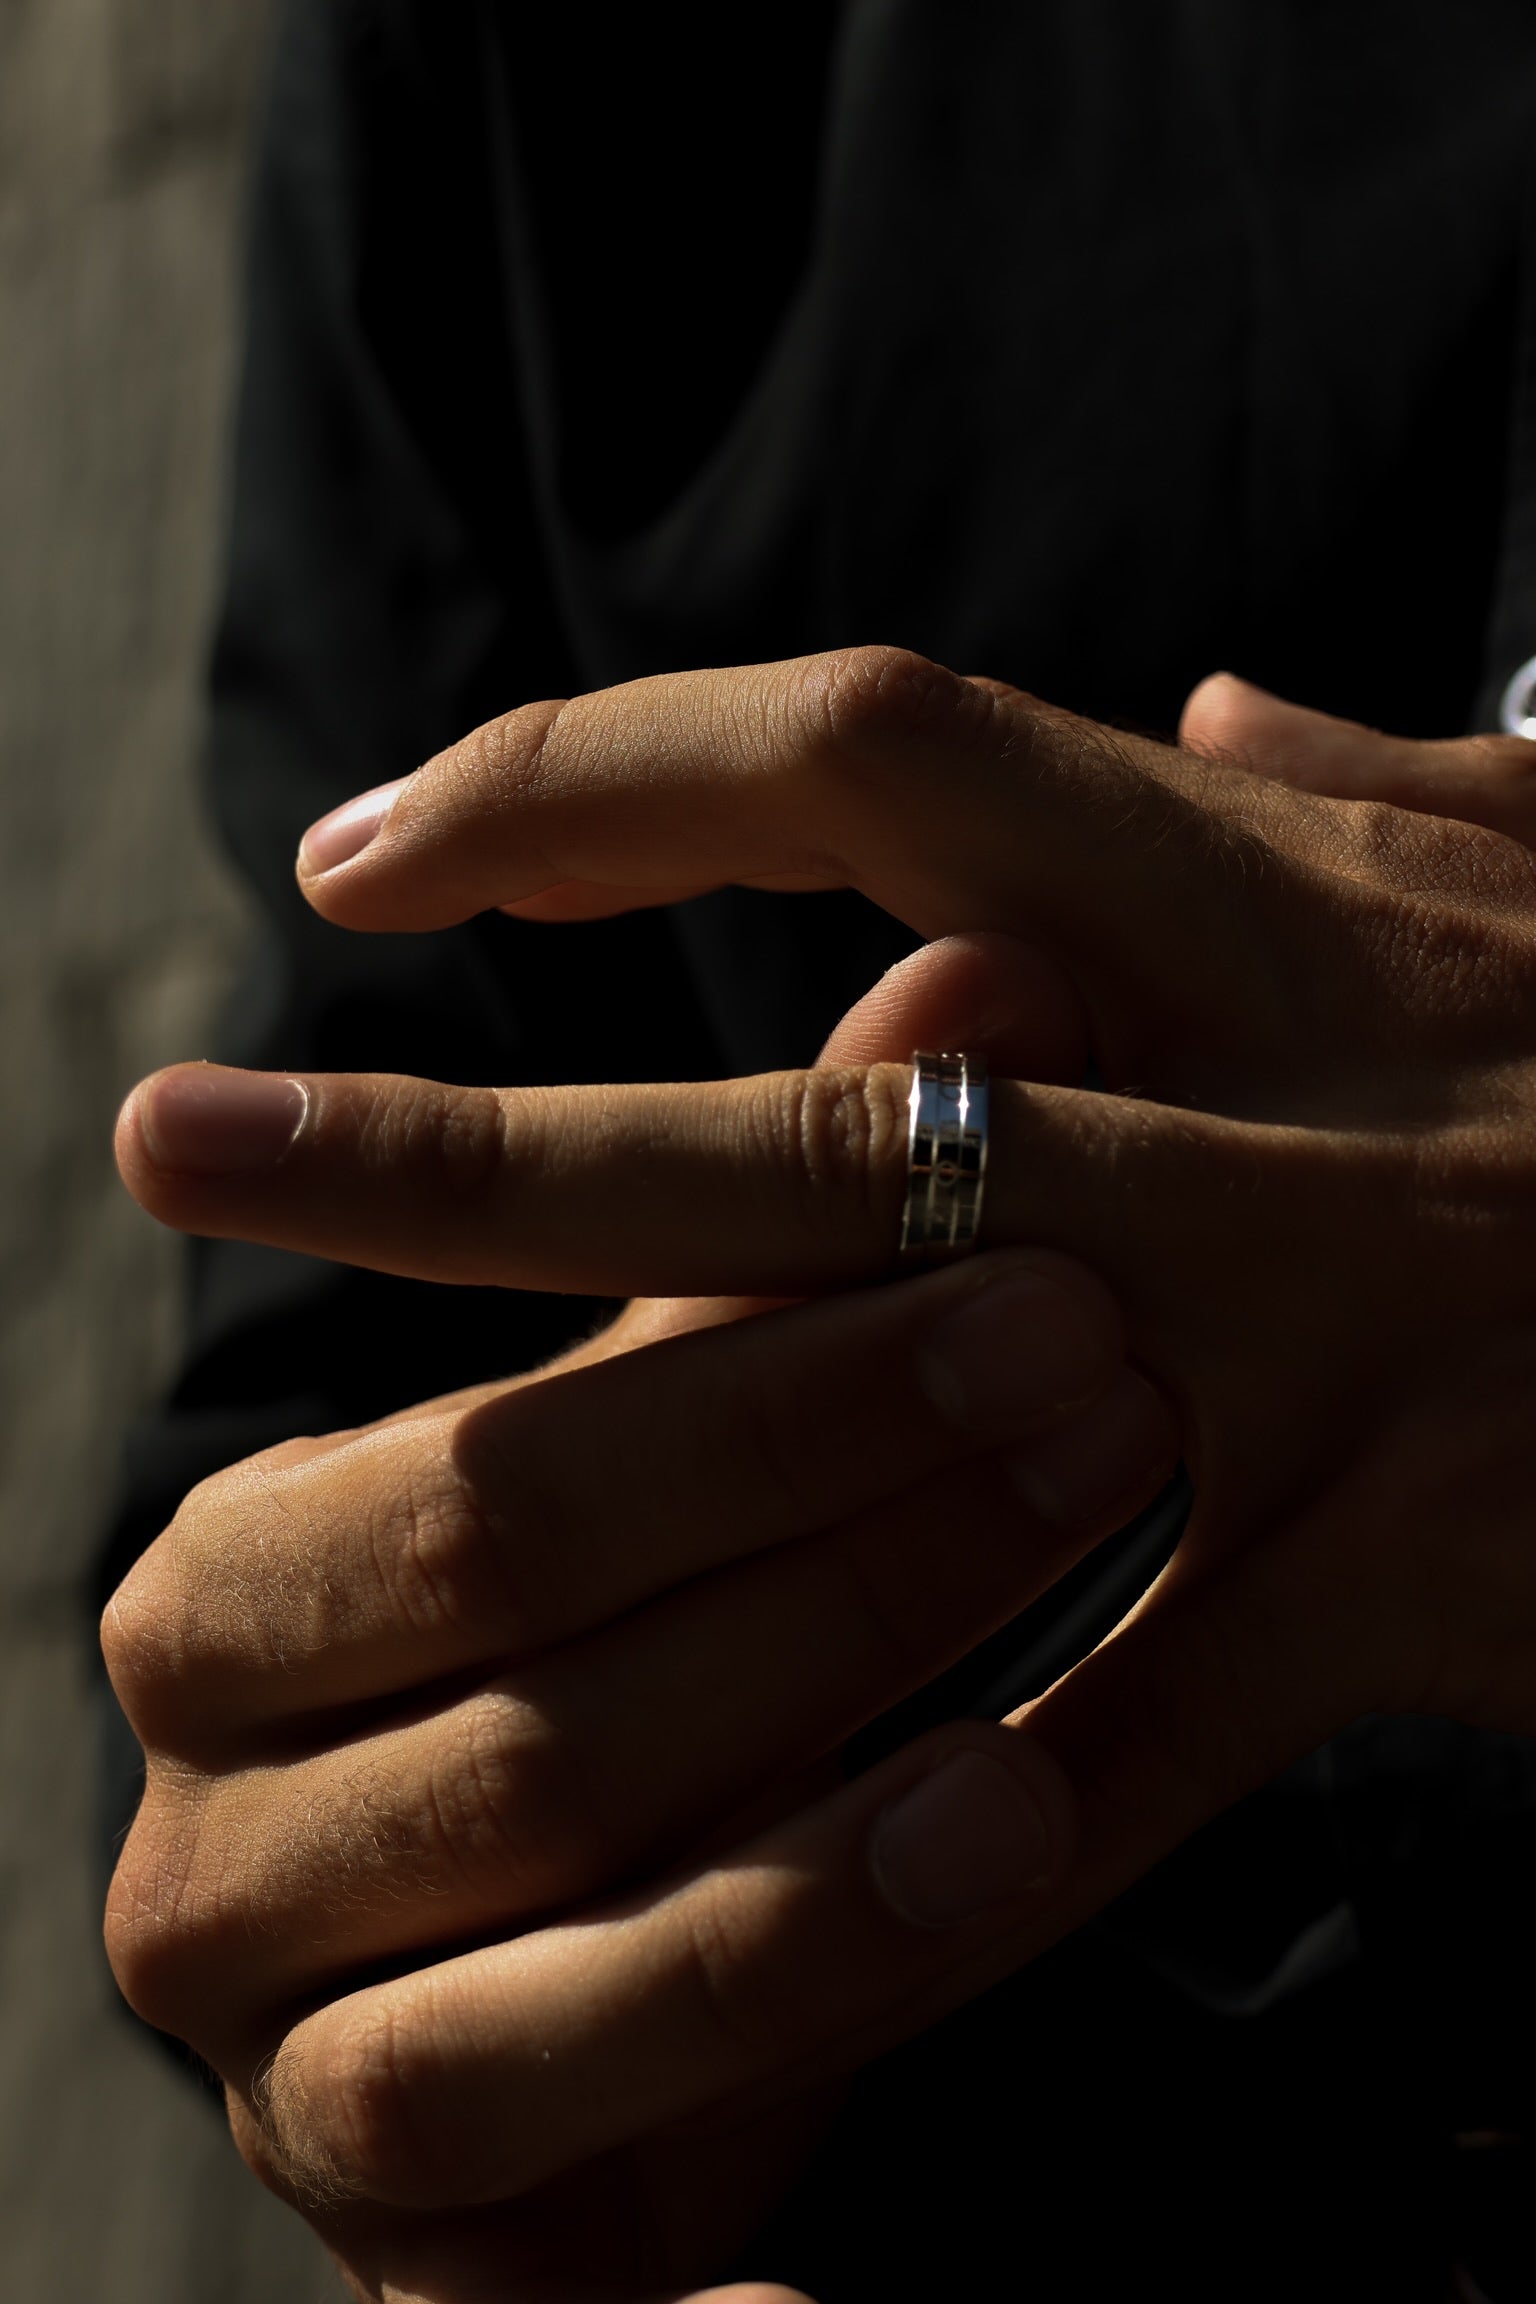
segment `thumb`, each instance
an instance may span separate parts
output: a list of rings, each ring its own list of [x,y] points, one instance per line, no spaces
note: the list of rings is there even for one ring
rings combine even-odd
[[[813,2304],[800,2290],[792,2290],[773,2284],[748,2283],[693,2293],[680,2304]]]
[[[1449,740],[1423,741],[1393,736],[1282,699],[1229,673],[1219,672],[1200,683],[1188,698],[1180,723],[1180,744],[1188,750],[1236,762],[1254,775],[1339,799],[1381,802],[1407,810],[1476,823],[1536,847],[1536,744],[1524,737],[1485,735]]]
[[[1079,1085],[1089,1063],[1089,1028],[1081,998],[1062,964],[1039,949],[997,932],[948,936],[927,944],[891,968],[837,1024],[818,1061],[824,1065],[906,1061],[916,1048],[962,1050],[984,1058],[994,1075],[1065,1085]]]
[[[1284,1541],[1210,1566],[1191,1563],[1187,1538],[1169,1567],[1115,1633],[1011,1723],[1053,1759],[1077,1790],[1077,1863],[1067,1893],[1077,1919],[1099,1908],[1211,1819],[1325,1742],[1364,1711],[1390,1708],[1390,1690],[1372,1685],[1373,1647],[1361,1631],[1362,1599],[1341,1573],[1326,1581]]]

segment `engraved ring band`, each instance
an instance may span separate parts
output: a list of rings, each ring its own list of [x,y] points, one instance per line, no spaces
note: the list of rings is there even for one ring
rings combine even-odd
[[[987,1069],[981,1059],[961,1053],[916,1052],[912,1055],[913,1079],[910,1097],[907,1176],[900,1245],[902,1262],[913,1264],[950,1261],[974,1251],[982,1208],[987,1158],[988,1118]]]

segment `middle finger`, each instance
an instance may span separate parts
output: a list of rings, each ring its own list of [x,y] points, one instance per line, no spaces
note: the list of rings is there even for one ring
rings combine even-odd
[[[194,1762],[231,1761],[334,1737],[358,1703],[429,1688],[450,1674],[489,1673],[572,1639],[693,1576],[824,1529],[941,1471],[1050,1423],[1103,1392],[1117,1373],[1124,1341],[1114,1301],[1090,1272],[1045,1251],[992,1256],[901,1289],[860,1292],[662,1341],[447,1409],[432,1422],[382,1425],[317,1458],[256,1462],[197,1490],[118,1596],[109,1640],[126,1709],[147,1742]],[[164,1643],[174,1645],[174,1671],[155,1669]]]

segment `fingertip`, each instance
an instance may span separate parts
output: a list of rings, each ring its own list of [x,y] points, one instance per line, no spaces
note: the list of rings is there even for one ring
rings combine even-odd
[[[115,1160],[121,1182],[140,1208],[158,1222],[174,1226],[176,1220],[170,1206],[175,1186],[156,1163],[147,1135],[144,1116],[149,1098],[158,1081],[166,1075],[155,1073],[137,1084],[123,1101],[115,1123],[113,1144]]]
[[[916,1046],[959,1048],[984,1059],[995,1073],[1065,1084],[1081,1080],[1089,1059],[1089,1028],[1080,995],[1062,965],[1041,949],[1012,936],[987,930],[937,938],[894,964],[837,1024],[817,1060],[820,1064],[907,1061]]]
[[[1343,760],[1357,765],[1361,746],[1376,748],[1386,740],[1364,725],[1284,697],[1230,672],[1212,674],[1192,691],[1180,720],[1179,741],[1186,750],[1228,757],[1255,774],[1297,778],[1303,768],[1335,770]]]
[[[183,1063],[158,1071],[136,1087],[121,1110],[117,1128],[118,1163],[136,1196],[151,1177],[169,1181],[180,1177],[210,1179],[269,1169],[280,1161],[298,1137],[310,1110],[310,1093],[303,1081],[287,1076],[240,1070],[209,1063]]]
[[[921,1313],[918,1360],[920,1386],[948,1423],[970,1434],[1008,1440],[1043,1423],[1071,1419],[1113,1387],[1123,1364],[1123,1336],[1117,1308],[1086,1272],[1073,1268],[1066,1259],[1036,1258],[1027,1252],[992,1254],[965,1268],[910,1283],[897,1314]],[[916,1291],[927,1286],[926,1301]]]
[[[792,2291],[779,2285],[751,2282],[695,2292],[679,2304],[815,2304],[815,2300],[801,2291]]]
[[[1102,1275],[1075,1254],[1045,1246],[1027,1245],[986,1250],[1000,1274],[1028,1273],[1034,1280],[1045,1283],[1069,1301],[1074,1316],[1085,1331],[1105,1386],[1111,1382],[1123,1362],[1127,1348],[1126,1323],[1121,1303]]]
[[[141,1127],[139,1108],[146,1082],[139,1082],[125,1097],[117,1113],[113,1133],[113,1152],[119,1175],[129,1190],[133,1192],[140,1159]]]
[[[1009,1469],[1015,1488],[1035,1515],[1051,1526],[1081,1530],[1109,1530],[1126,1524],[1165,1487],[1177,1468],[1181,1450],[1179,1431],[1167,1399],[1141,1372],[1127,1367],[1094,1399],[1011,1454]]]
[[[1187,750],[1218,752],[1233,750],[1242,741],[1237,731],[1258,712],[1277,710],[1283,713],[1296,709],[1266,690],[1236,674],[1222,668],[1205,677],[1191,690],[1181,713],[1178,731],[1179,744]]]
[[[300,886],[308,893],[334,872],[355,861],[379,835],[409,777],[402,777],[353,797],[312,824],[303,835],[296,858],[296,871]]]
[[[931,1747],[913,1747],[906,1785],[874,1815],[867,1843],[870,1874],[880,1899],[893,1916],[925,1934],[999,1920],[1040,1905],[1070,1866],[1077,1839],[1077,1802],[1070,1782],[1052,1755],[1020,1729],[976,1725],[962,1732],[941,1731]]]

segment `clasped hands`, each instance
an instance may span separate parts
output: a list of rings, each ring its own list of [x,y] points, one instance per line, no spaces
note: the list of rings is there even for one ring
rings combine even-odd
[[[344,928],[433,930],[497,905],[535,919],[587,918],[724,884],[858,888],[932,941],[859,1003],[813,1071],[707,1086],[488,1092],[371,1076],[277,1080],[183,1066],[143,1084],[123,1111],[118,1154],[131,1189],[163,1220],[424,1277],[635,1296],[618,1326],[548,1370],[260,1456],[199,1488],[113,1600],[103,1632],[114,1683],[149,1756],[146,1797],[113,1886],[108,1944],[129,1999],[215,2065],[247,2159],[312,2218],[362,2297],[456,2304],[695,2296],[789,2180],[841,2072],[936,2018],[1083,1921],[1217,1811],[1364,1712],[1420,1709],[1507,1731],[1536,1729],[1533,1376],[1536,1372],[1536,869],[1527,743],[1396,744],[1215,678],[1194,694],[1177,749],[1117,734],[891,650],[861,650],[765,668],[675,676],[517,712],[310,832],[299,870],[310,903]],[[1010,1618],[1154,1494],[1182,1450],[1198,1504],[1167,1571],[1114,1636],[1013,1722],[943,1728],[848,1785],[834,1762],[846,1736]],[[984,1256],[887,1287],[903,1187],[906,1053],[919,1040],[978,1049],[995,1073]]]

